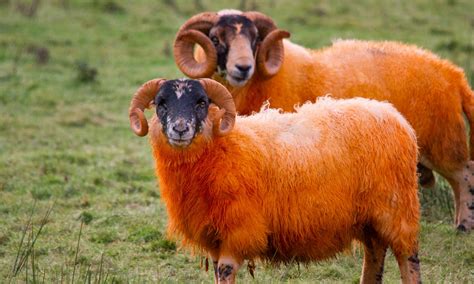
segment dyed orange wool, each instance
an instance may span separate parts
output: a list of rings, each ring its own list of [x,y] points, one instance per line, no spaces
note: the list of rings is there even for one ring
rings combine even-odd
[[[395,252],[396,257],[408,257],[417,251],[417,238],[419,227],[419,208],[416,177],[417,149],[414,131],[400,114],[389,104],[364,99],[338,100],[323,98],[316,104],[305,104],[295,113],[282,114],[270,109],[248,117],[238,117],[233,131],[227,136],[217,137],[212,134],[213,109],[211,110],[203,130],[186,149],[174,148],[168,144],[155,115],[151,121],[150,137],[161,194],[169,215],[169,233],[182,239],[184,245],[209,252],[213,256],[230,255],[238,261],[258,258],[278,262],[319,260],[331,257],[348,247],[353,239],[364,240],[368,228]]]
[[[239,114],[249,114],[259,109],[268,100],[271,108],[279,108],[285,111],[294,111],[294,106],[328,94],[337,98],[364,97],[392,103],[406,118],[416,131],[420,153],[420,162],[426,167],[439,173],[448,180],[454,191],[456,212],[455,223],[459,230],[468,230],[474,227],[474,208],[474,195],[469,189],[474,183],[474,162],[470,161],[474,156],[474,131],[470,132],[470,155],[466,135],[466,128],[463,113],[467,116],[470,128],[474,130],[474,96],[461,69],[429,52],[416,47],[394,42],[378,42],[347,40],[336,41],[331,47],[313,51],[284,40],[284,61],[280,70],[276,75],[268,79],[262,78],[257,71],[244,87],[234,88],[218,75],[212,77],[228,87],[233,95]],[[197,49],[196,57],[202,61],[202,50]]]
[[[241,114],[249,114],[260,109],[267,99],[271,108],[280,108],[286,111],[294,111],[294,106],[327,94],[337,98],[365,97],[392,103],[407,119],[416,131],[422,155],[432,163],[440,166],[440,170],[452,172],[458,168],[458,161],[463,162],[468,159],[462,110],[466,111],[469,121],[474,120],[474,107],[473,94],[461,69],[429,52],[413,46],[391,42],[372,42],[345,40],[336,42],[333,46],[317,51],[308,50],[285,40],[284,44],[285,52],[284,62],[279,72],[273,77],[267,80],[260,79],[257,73],[245,87],[236,89],[227,84],[236,102],[237,111]],[[460,147],[453,147],[453,145],[463,145]],[[217,75],[214,79],[221,79]]]

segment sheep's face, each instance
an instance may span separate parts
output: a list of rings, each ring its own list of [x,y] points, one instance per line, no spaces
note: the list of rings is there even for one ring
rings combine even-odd
[[[162,126],[162,130],[171,146],[183,148],[190,145],[194,137],[202,131],[202,127],[207,115],[209,104],[209,100],[202,85],[196,80],[177,79],[167,81],[161,86],[160,90],[155,98],[156,110],[157,115]]]
[[[253,22],[243,15],[222,15],[216,25],[210,30],[209,35],[216,49],[218,58],[218,73],[222,76],[234,87],[240,87],[246,84],[255,72],[255,58],[258,42],[258,31]]]

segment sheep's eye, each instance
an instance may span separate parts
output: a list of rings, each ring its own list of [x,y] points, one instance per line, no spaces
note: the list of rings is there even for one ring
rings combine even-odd
[[[205,101],[201,100],[200,102],[199,100],[196,106],[198,108],[204,108],[206,105]]]
[[[159,102],[158,107],[165,111],[167,111],[167,106],[165,102],[164,101],[160,101],[162,102]]]
[[[211,39],[215,46],[219,45],[219,39],[215,36],[214,35]]]

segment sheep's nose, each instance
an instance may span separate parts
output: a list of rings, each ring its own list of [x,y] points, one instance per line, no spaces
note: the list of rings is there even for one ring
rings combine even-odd
[[[236,65],[236,68],[243,74],[249,73],[248,72],[251,68],[253,66],[249,65]]]
[[[174,126],[172,127],[173,131],[174,131],[180,135],[181,136],[185,133],[189,131],[189,128],[185,120],[178,120]]]

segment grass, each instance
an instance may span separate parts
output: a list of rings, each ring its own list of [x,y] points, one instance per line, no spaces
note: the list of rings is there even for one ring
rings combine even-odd
[[[213,275],[200,269],[200,258],[178,248],[165,238],[166,212],[157,190],[150,150],[146,139],[138,139],[129,130],[127,112],[130,97],[140,84],[154,77],[182,77],[172,60],[171,47],[177,27],[198,10],[194,1],[111,1],[99,0],[41,1],[33,15],[18,8],[20,3],[29,4],[27,0],[0,0],[0,282],[71,282],[73,278],[78,282],[210,282]],[[312,48],[326,46],[335,38],[353,38],[402,41],[416,44],[431,50],[464,68],[472,86],[474,82],[474,4],[468,0],[373,1],[367,0],[353,2],[268,0],[264,1],[245,1],[248,8],[255,7],[273,17],[280,26],[291,31],[293,41]],[[443,181],[437,190],[420,190],[423,212],[421,243],[422,277],[429,282],[474,282],[474,235],[455,234],[452,225],[452,199],[450,190]],[[361,269],[361,251],[355,251],[326,262],[300,267],[296,265],[274,268],[257,263],[255,282],[357,282]],[[239,8],[240,3],[228,0],[217,2],[203,0],[204,9]],[[389,282],[398,281],[398,272],[393,256],[388,255],[385,279]],[[238,277],[247,282],[253,280],[243,268]]]

